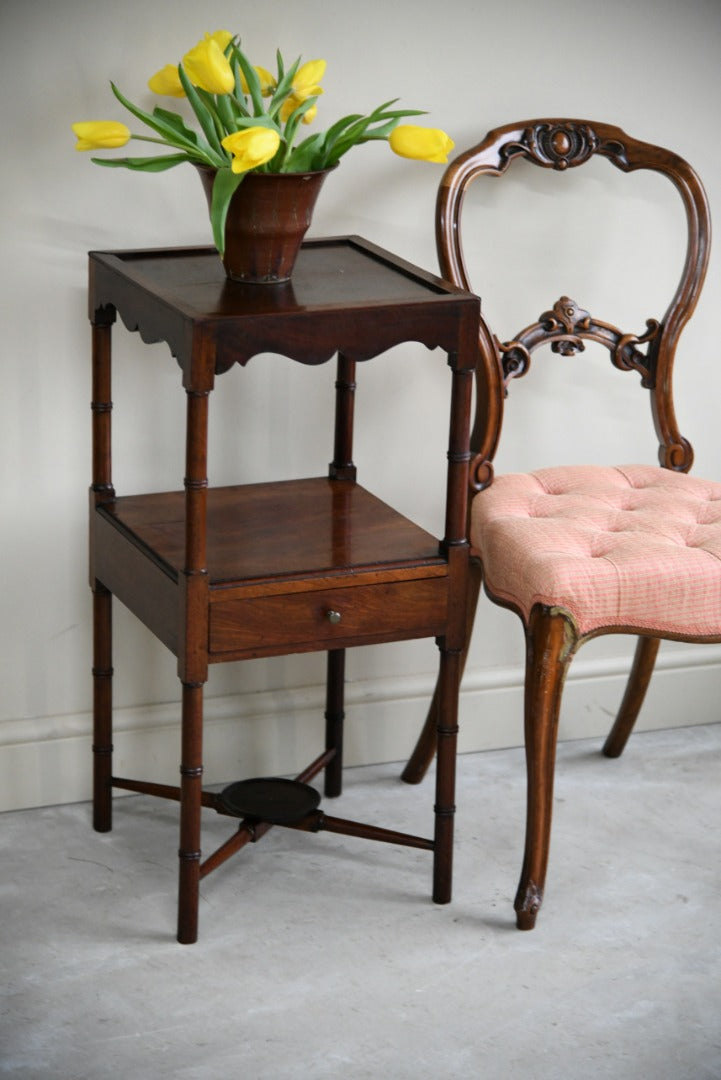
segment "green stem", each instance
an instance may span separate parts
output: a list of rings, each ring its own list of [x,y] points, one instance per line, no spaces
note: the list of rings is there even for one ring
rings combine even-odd
[[[218,167],[216,157],[203,151],[200,146],[187,147],[181,143],[172,143],[167,139],[154,138],[149,136],[131,134],[130,139],[137,141],[142,141],[168,147],[172,147],[181,151],[186,154],[189,161],[193,161],[214,167]]]
[[[168,139],[155,138],[131,133],[131,139],[139,141],[143,141],[160,145],[168,146],[169,144]],[[185,149],[185,147],[177,143],[177,149]]]

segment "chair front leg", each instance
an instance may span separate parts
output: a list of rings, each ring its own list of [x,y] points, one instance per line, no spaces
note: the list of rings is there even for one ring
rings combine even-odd
[[[603,752],[607,757],[614,758],[619,757],[623,751],[633,729],[643,703],[653,672],[656,659],[660,644],[660,639],[651,637],[639,637],[631,670],[623,699],[613,726],[603,746]]]
[[[553,789],[558,722],[565,675],[578,642],[574,626],[567,616],[553,609],[539,606],[533,609],[526,631],[525,728],[525,743],[527,770],[527,815],[524,861],[514,906],[519,930],[533,929],[542,902],[549,852],[552,815]]]

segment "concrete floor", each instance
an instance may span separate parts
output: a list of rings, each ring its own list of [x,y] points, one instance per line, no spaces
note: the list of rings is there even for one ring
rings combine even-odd
[[[232,1075],[240,1080],[402,1078],[718,1080],[721,1076],[721,724],[634,736],[620,761],[602,759],[598,743],[569,742],[560,747],[552,857],[545,904],[535,932],[516,932],[511,905],[520,864],[524,802],[523,754],[519,749],[460,757],[454,901],[443,908],[430,902],[430,855],[327,834],[316,836],[277,829],[204,881],[199,942],[184,948],[174,942],[177,806],[137,796],[118,802],[113,834],[93,834],[87,804],[7,814],[0,819],[2,1004],[0,1072],[17,1080],[102,1080],[106,1078],[196,1080]],[[419,789],[400,784],[396,765],[347,770],[344,796],[332,811],[429,835],[433,788],[428,779]],[[205,849],[228,833],[229,822],[210,813],[204,830]]]

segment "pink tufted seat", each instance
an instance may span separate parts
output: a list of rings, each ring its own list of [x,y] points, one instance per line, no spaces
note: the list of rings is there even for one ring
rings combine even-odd
[[[617,467],[579,466],[549,468],[526,474],[501,475],[472,501],[470,540],[481,556],[486,589],[494,598],[518,610],[527,624],[534,603],[563,608],[572,618],[579,635],[591,634],[605,627],[626,628],[682,638],[721,635],[721,484],[651,466],[634,465]]]

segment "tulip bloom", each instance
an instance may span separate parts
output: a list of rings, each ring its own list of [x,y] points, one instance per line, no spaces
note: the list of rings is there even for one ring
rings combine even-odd
[[[234,173],[243,173],[268,162],[275,156],[280,144],[280,135],[273,129],[261,126],[256,126],[243,129],[225,137],[222,141],[222,146],[233,154],[231,168]]]
[[[212,33],[207,33],[203,36],[205,40],[211,40],[215,41],[223,52],[224,52],[228,45],[233,39],[233,34],[226,30],[218,30]]]
[[[148,82],[148,86],[152,92],[162,96],[185,97],[185,92],[179,78],[177,66],[172,64],[167,64],[150,78]]]
[[[307,98],[317,96],[323,93],[322,87],[318,84],[325,71],[326,63],[323,59],[305,62],[298,70],[292,82],[292,91],[283,104],[280,116],[281,120],[284,124],[295,109],[303,103]]]
[[[192,84],[212,94],[230,94],[235,86],[235,79],[230,65],[223,51],[215,38],[209,37],[200,42],[183,57],[183,66]]]
[[[261,66],[253,66],[259,80],[262,96],[267,97],[271,97],[277,88],[277,80],[269,71]],[[250,93],[246,78],[241,72],[240,78],[243,91],[246,94]]]
[[[72,124],[72,129],[78,139],[75,149],[79,151],[116,148],[124,146],[131,137],[130,129],[123,123],[111,121],[90,121],[88,122],[79,122]]]
[[[445,132],[439,129],[427,128],[411,124],[398,126],[390,133],[389,142],[392,150],[400,156],[411,159],[442,163],[447,162],[449,152],[453,149],[455,144]]]
[[[323,92],[321,87],[317,85],[325,73],[326,61],[322,60],[313,60],[305,63],[299,68],[293,80],[293,93],[303,100],[311,96],[317,96]]]

